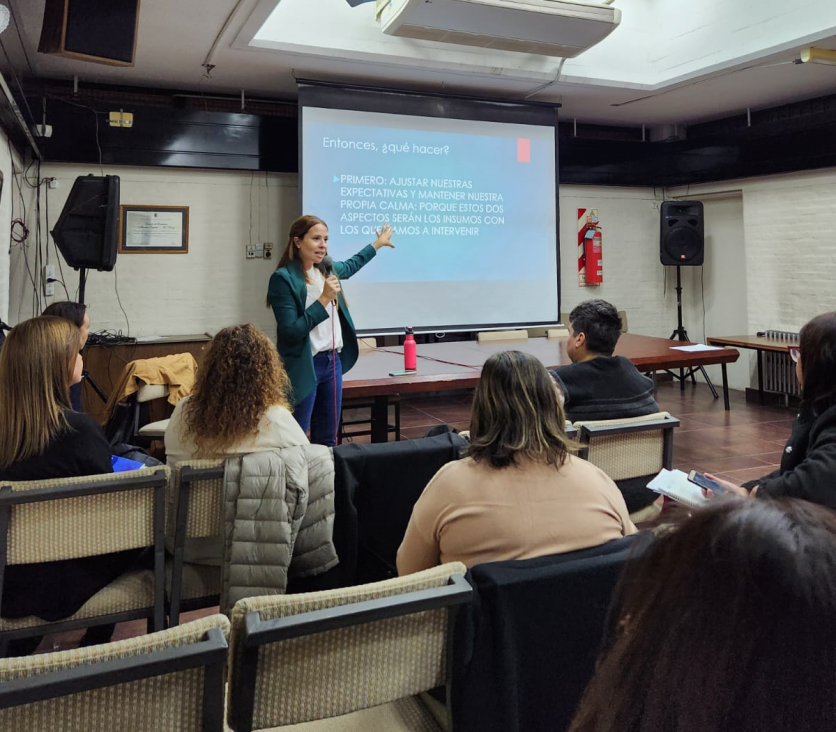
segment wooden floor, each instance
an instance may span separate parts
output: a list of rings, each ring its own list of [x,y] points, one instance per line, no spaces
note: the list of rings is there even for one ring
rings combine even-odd
[[[674,467],[686,470],[696,469],[726,478],[738,484],[767,474],[778,466],[784,445],[789,435],[795,412],[784,408],[764,407],[745,403],[742,392],[732,391],[730,395],[731,411],[724,411],[722,398],[715,400],[706,385],[687,383],[684,391],[680,391],[678,383],[660,383],[657,395],[659,406],[681,420],[674,438]],[[401,430],[403,439],[421,438],[434,426],[446,424],[461,430],[468,429],[471,396],[465,392],[448,396],[406,399],[401,404]],[[45,638],[38,651],[63,650],[75,647],[84,631],[75,631]],[[136,621],[117,626],[114,641],[146,633],[145,622]],[[182,622],[186,622],[217,611],[212,609],[183,614]],[[367,437],[356,441],[368,441]]]
[[[674,467],[684,470],[694,469],[715,474],[738,483],[759,477],[773,470],[780,462],[783,447],[789,435],[795,412],[784,408],[766,407],[746,403],[742,392],[730,391],[731,411],[725,412],[722,398],[715,400],[706,385],[687,383],[684,391],[680,391],[679,383],[660,383],[656,398],[661,407],[682,421],[674,437]],[[422,437],[431,427],[445,423],[462,430],[468,428],[470,396],[463,394],[448,398],[440,397],[403,401],[401,409],[401,434],[406,438]]]

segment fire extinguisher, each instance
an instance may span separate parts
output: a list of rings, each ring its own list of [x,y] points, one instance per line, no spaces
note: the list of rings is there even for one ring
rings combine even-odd
[[[585,238],[584,243],[585,269],[585,282],[588,284],[599,284],[603,282],[602,259],[602,239],[601,232],[596,230],[592,237]]]

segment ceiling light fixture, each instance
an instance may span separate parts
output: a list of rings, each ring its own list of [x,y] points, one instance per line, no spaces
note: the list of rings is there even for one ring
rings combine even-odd
[[[800,56],[801,63],[813,63],[831,65],[836,65],[836,50],[812,47],[801,49]]]
[[[0,34],[7,29],[10,23],[11,16],[9,8],[5,5],[0,4]]]

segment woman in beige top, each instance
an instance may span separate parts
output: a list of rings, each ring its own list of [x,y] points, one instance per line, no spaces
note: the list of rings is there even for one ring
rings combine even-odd
[[[570,453],[575,447],[564,431],[564,415],[553,381],[544,367],[534,356],[511,350],[491,356],[485,363],[474,397],[471,418],[471,443],[465,458],[445,465],[434,476],[415,505],[397,559],[398,574],[408,574],[451,561],[461,561],[469,567],[480,563],[551,555],[591,547],[635,532],[622,495],[613,481],[598,468]]]

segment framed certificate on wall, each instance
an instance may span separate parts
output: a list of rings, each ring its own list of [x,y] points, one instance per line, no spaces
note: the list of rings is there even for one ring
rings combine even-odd
[[[188,229],[189,207],[179,206],[120,205],[120,231],[119,253],[188,253]]]

